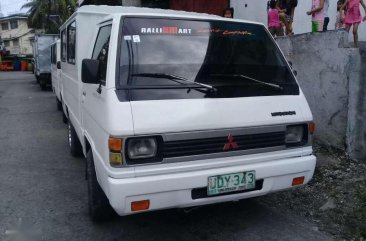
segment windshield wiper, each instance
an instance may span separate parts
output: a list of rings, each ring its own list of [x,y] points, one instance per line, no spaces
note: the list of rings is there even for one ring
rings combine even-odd
[[[187,79],[186,78],[174,75],[161,73],[140,73],[136,74],[132,74],[132,76],[147,77],[154,78],[158,78],[171,80],[177,83],[186,85],[190,84],[194,84],[211,91],[216,92],[216,88],[210,85],[205,84],[197,82],[190,81]],[[183,83],[179,81],[183,81],[185,83]],[[188,87],[191,88],[193,87]]]
[[[277,90],[283,91],[283,87],[280,86],[280,85],[264,82],[250,77],[245,75],[233,74],[211,74],[211,76],[218,77],[224,77],[226,78],[231,77],[236,78],[240,78],[252,81],[253,82],[261,84],[261,85],[270,87]]]

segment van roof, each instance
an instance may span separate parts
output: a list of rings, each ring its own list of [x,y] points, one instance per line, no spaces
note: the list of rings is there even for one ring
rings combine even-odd
[[[61,29],[72,19],[79,13],[84,14],[103,15],[108,16],[112,15],[111,17],[126,15],[152,16],[164,16],[168,17],[189,18],[195,19],[216,20],[224,21],[237,22],[251,23],[256,24],[263,25],[262,23],[250,21],[235,19],[230,19],[222,17],[215,15],[200,13],[181,11],[160,9],[154,8],[132,7],[113,6],[101,5],[84,5],[77,10],[60,28]]]

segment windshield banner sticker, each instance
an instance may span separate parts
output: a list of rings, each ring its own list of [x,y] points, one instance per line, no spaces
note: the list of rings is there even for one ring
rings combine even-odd
[[[141,28],[140,34],[163,34],[182,35],[203,34],[210,34],[210,33],[222,35],[241,36],[254,36],[255,34],[251,32],[244,30],[235,30],[215,29],[216,28],[210,29],[200,29],[194,30],[189,28],[169,27],[150,27],[146,28]]]
[[[197,33],[215,33],[225,35],[244,35],[242,36],[248,35],[250,36],[255,35],[251,32],[247,31],[230,30],[216,29],[201,29],[197,30]]]
[[[156,28],[141,28],[141,34],[192,34],[192,29],[175,27],[160,27]]]

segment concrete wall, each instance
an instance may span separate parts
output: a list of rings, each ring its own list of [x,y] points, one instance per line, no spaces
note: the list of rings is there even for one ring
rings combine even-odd
[[[314,118],[317,126],[316,135],[316,139],[321,142],[344,150],[347,150],[352,157],[360,159],[366,157],[366,150],[365,146],[366,138],[366,125],[362,120],[366,115],[366,101],[365,95],[366,87],[364,74],[366,69],[362,61],[366,60],[365,54],[362,55],[358,49],[348,48],[347,37],[345,33],[330,31],[326,33],[305,34],[299,35],[289,38],[280,38],[276,41],[288,59],[293,62],[294,69],[298,72],[297,78],[313,112]]]
[[[366,63],[366,51],[361,49],[361,72],[359,78],[356,76],[350,76],[349,91],[349,104],[348,117],[349,115],[347,134],[347,140],[346,138],[349,154],[350,152],[351,157],[358,159],[366,160]]]

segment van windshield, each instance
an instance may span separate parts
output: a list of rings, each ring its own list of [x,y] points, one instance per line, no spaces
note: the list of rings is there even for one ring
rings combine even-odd
[[[123,20],[121,51],[119,62],[119,78],[117,82],[117,88],[130,90],[134,99],[146,98],[150,99],[165,98],[228,98],[258,96],[289,95],[299,95],[299,88],[281,53],[263,26],[254,24],[220,21],[206,21],[128,17]]]

